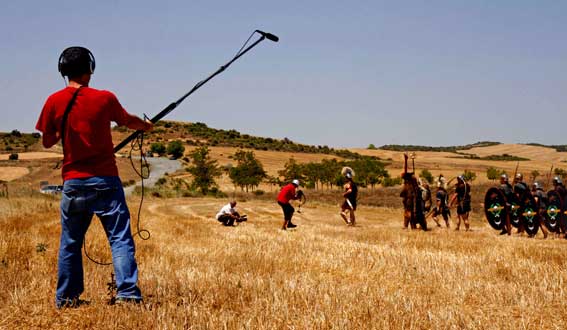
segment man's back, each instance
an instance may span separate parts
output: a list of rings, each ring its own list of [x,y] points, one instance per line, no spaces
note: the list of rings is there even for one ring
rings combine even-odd
[[[278,195],[277,200],[282,203],[287,203],[294,198],[296,189],[294,185],[291,183],[283,187]]]
[[[127,125],[128,115],[112,92],[98,90],[87,87],[81,87],[69,113],[65,127],[64,148],[64,157],[62,175],[64,180],[97,176],[117,176],[118,172],[115,163],[110,125],[112,120],[120,125]],[[64,112],[77,88],[68,87],[53,94],[47,99],[36,127],[40,131],[48,133],[61,133],[62,124]]]

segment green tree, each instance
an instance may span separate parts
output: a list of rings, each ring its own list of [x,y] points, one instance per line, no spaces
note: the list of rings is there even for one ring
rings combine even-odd
[[[434,180],[434,178],[432,174],[429,170],[425,169],[423,169],[420,173],[420,175],[418,175],[428,183],[431,184],[433,184]]]
[[[467,169],[466,168],[463,174],[464,178],[467,182],[471,182],[475,180],[476,178],[476,173],[471,171]]]
[[[494,181],[498,179],[503,172],[494,167],[489,167],[486,171],[486,175],[488,179]]]
[[[275,176],[267,175],[265,179],[265,180],[270,186],[272,190],[274,187],[281,186],[283,185],[279,178]]]
[[[554,169],[554,173],[556,176],[560,176],[564,181],[567,177],[567,171],[561,168],[556,168]]]
[[[170,142],[169,141],[167,148],[167,154],[172,155],[175,159],[182,157],[185,150],[185,148],[182,143],[181,141],[175,140]]]
[[[398,185],[400,185],[402,182],[402,178],[400,177],[393,178],[389,177],[387,177],[383,179],[382,185],[385,187],[392,187]]]
[[[260,161],[256,159],[253,151],[238,150],[233,156],[233,158],[238,164],[229,169],[229,176],[235,186],[239,187],[243,190],[245,189],[247,193],[250,188],[255,189],[266,176],[266,172],[263,167]]]
[[[344,164],[339,162],[335,159],[327,160],[329,159],[324,159],[321,163],[321,183],[326,185],[332,189],[336,182],[337,175],[341,176],[340,172]]]
[[[306,182],[305,186],[309,188],[313,188],[318,189],[323,177],[324,172],[323,167],[321,163],[310,162],[302,166]]]
[[[301,182],[305,182],[305,176],[304,176],[302,167],[292,156],[286,163],[283,170],[278,171],[278,175],[284,178],[282,183],[290,183],[293,179],[297,179]]]
[[[187,171],[193,175],[193,181],[191,185],[191,188],[200,190],[202,194],[206,195],[212,188],[217,186],[215,178],[222,176],[222,170],[218,165],[216,160],[212,160],[209,155],[209,150],[205,145],[204,147],[200,147],[192,151],[189,155],[191,159],[191,166],[187,168]]]
[[[351,167],[355,171],[356,175],[356,180],[358,184],[364,187],[370,185],[373,189],[376,184],[381,183],[382,179],[389,175],[388,174],[384,167],[383,163],[373,158],[369,157],[365,157],[344,163],[344,165]]]
[[[376,148],[377,147],[373,144],[368,144],[370,145],[366,148],[370,150],[375,150]]]
[[[159,156],[163,156],[166,152],[166,148],[163,143],[159,142],[155,142],[150,145],[150,150],[151,152],[159,155]]]

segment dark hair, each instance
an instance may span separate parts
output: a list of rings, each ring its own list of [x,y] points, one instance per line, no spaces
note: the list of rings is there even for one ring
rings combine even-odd
[[[83,74],[93,74],[95,67],[95,60],[93,55],[87,48],[81,47],[69,47],[62,52],[59,58],[58,69],[62,76],[73,77],[79,76]]]

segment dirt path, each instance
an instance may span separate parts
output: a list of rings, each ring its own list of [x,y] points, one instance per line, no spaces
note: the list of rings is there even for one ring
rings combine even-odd
[[[151,169],[149,178],[143,181],[146,187],[150,187],[154,186],[158,179],[165,175],[165,173],[173,173],[178,170],[182,167],[181,163],[177,160],[172,160],[165,158],[158,157],[154,158],[146,158],[149,164]],[[141,185],[139,180],[136,185],[130,186],[124,189],[126,195],[130,195],[134,190],[136,186]]]

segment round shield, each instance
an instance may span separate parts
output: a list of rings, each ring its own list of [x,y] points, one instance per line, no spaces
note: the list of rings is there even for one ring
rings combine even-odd
[[[539,227],[539,217],[538,210],[539,212],[539,207],[532,195],[526,195],[523,200],[523,205],[520,211],[520,219],[523,224],[526,231],[528,235],[533,236],[537,234]]]
[[[547,194],[548,201],[546,211],[545,209],[544,218],[545,216],[544,222],[549,231],[553,232],[558,233],[560,229],[560,225],[562,204],[562,200],[560,194],[554,190],[550,190]]]
[[[507,201],[510,205],[510,220],[511,224],[514,228],[518,228],[520,226],[521,222],[521,210],[522,206],[520,202],[517,198],[516,195],[511,195],[511,200]]]
[[[560,223],[562,227],[563,232],[567,232],[567,198],[564,198],[562,202],[562,211]]]
[[[484,207],[485,215],[490,225],[495,229],[500,230],[505,227],[507,213],[506,202],[504,195],[501,190],[495,187],[491,187],[486,193],[484,201]]]

